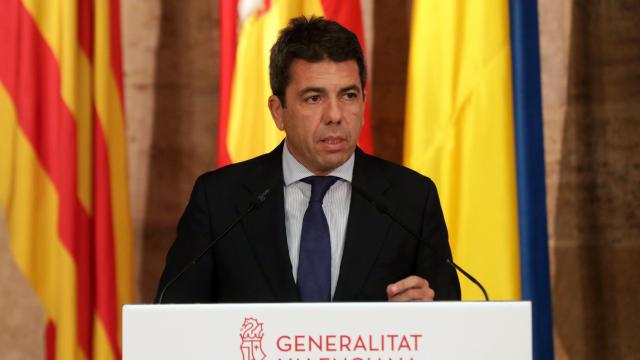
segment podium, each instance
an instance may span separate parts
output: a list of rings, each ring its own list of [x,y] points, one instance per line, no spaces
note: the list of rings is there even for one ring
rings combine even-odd
[[[531,302],[434,302],[430,303],[322,303],[242,304],[144,305],[124,305],[123,310],[123,360],[159,359],[286,360],[353,360],[464,359],[532,359]]]

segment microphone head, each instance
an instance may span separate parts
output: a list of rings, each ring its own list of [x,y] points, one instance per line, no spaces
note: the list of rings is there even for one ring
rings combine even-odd
[[[256,205],[262,204],[266,199],[267,201],[267,197],[271,191],[271,189],[272,188],[268,187],[256,197]]]
[[[373,194],[358,183],[353,181],[351,184],[353,189],[359,193],[373,205],[379,212],[388,214],[390,213],[389,208],[386,203],[385,200],[380,197]]]
[[[257,200],[258,203],[261,203],[265,201],[267,197],[271,190],[271,188],[268,188],[263,191],[263,192],[258,195]]]

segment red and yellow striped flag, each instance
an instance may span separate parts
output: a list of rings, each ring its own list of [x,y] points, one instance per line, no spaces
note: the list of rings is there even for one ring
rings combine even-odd
[[[119,10],[119,0],[0,0],[0,204],[5,208],[11,250],[19,267],[32,285],[47,314],[46,341],[47,359],[120,359],[120,305],[132,301],[132,243],[127,184]]]
[[[340,23],[358,36],[364,53],[365,47],[362,14],[359,0],[220,0],[220,101],[218,147],[218,165],[220,166],[258,156],[273,149],[284,138],[284,133],[277,129],[272,119],[267,106],[267,100],[271,93],[268,70],[270,49],[276,40],[279,30],[285,27],[291,18],[303,15],[308,16],[322,16]],[[365,122],[359,142],[360,147],[367,152],[373,153],[373,144],[369,111],[369,100],[365,104]]]

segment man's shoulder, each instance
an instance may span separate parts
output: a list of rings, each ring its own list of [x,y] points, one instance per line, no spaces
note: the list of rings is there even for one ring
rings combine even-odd
[[[415,229],[419,229],[427,214],[426,209],[428,208],[432,210],[440,207],[438,193],[434,182],[426,176],[404,166],[374,156],[362,154],[359,158],[361,167],[358,171],[358,180],[354,172],[354,180],[365,192],[369,192],[394,213],[402,218]]]
[[[400,185],[412,189],[431,187],[435,187],[434,182],[428,177],[412,169],[388,160],[361,152],[360,157],[363,164],[370,172],[377,172],[379,176],[383,176],[391,185]]]
[[[282,170],[281,161],[278,162],[279,157],[277,153],[271,152],[243,161],[227,165],[201,174],[196,181],[196,186],[203,186],[206,188],[214,188],[218,191],[230,191],[235,188],[237,188],[243,184],[265,183],[272,182],[274,178],[281,177]]]

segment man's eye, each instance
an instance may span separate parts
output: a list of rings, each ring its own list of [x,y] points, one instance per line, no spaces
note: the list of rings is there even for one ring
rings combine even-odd
[[[305,98],[305,100],[308,103],[316,103],[320,101],[320,95],[312,95]]]
[[[344,94],[344,98],[349,100],[353,100],[358,98],[358,93],[354,92],[348,92]]]

